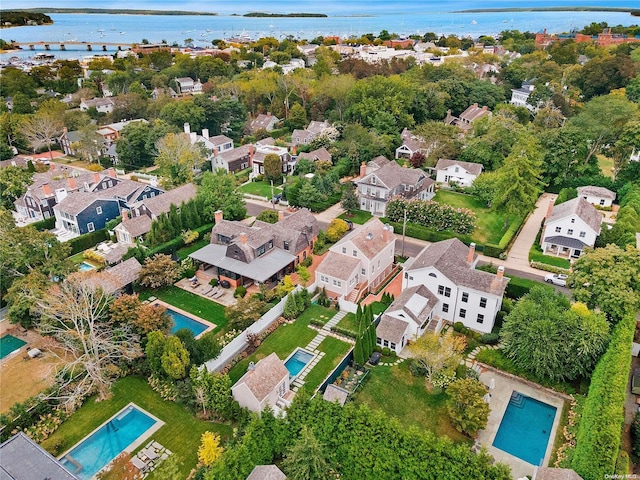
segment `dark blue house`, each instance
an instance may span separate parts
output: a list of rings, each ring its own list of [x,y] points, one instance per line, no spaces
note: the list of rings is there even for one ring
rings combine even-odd
[[[92,192],[80,192],[68,196],[54,207],[54,211],[56,218],[56,228],[64,230],[80,235],[104,228],[107,221],[114,219],[120,215],[119,201],[114,198],[101,198]]]

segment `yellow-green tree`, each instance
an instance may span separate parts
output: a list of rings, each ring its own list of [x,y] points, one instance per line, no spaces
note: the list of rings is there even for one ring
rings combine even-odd
[[[206,466],[210,466],[216,462],[221,458],[224,449],[220,444],[220,436],[216,433],[208,431],[203,433],[201,440],[201,444],[198,450],[198,458],[200,462]]]
[[[165,187],[174,187],[192,182],[195,168],[201,165],[205,160],[205,156],[201,144],[191,144],[189,137],[188,135],[170,133],[156,143],[158,154],[156,161]]]
[[[478,430],[486,427],[490,410],[489,404],[484,401],[484,397],[487,393],[486,387],[476,379],[468,378],[456,380],[447,389],[447,393],[449,397],[447,404],[447,409],[453,425],[459,431],[474,437]]]
[[[330,224],[327,230],[327,234],[326,235],[328,240],[332,242],[336,242],[341,239],[348,230],[349,229],[348,225],[344,220],[340,219],[334,219]]]

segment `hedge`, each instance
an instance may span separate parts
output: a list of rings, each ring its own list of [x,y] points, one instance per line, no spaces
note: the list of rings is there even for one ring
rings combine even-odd
[[[74,238],[68,241],[68,243],[71,247],[71,255],[74,255],[83,251],[87,249],[92,248],[101,242],[109,239],[108,229],[104,228],[104,229],[97,230]]]
[[[585,480],[599,480],[612,476],[616,471],[616,466],[621,445],[621,438],[624,422],[624,411],[629,372],[632,358],[630,353],[635,329],[635,315],[627,315],[614,328],[608,348],[597,364],[592,377],[576,439],[577,443],[571,467]]]
[[[146,257],[151,257],[156,254],[167,254],[171,255],[175,253],[178,249],[182,248],[185,244],[184,240],[182,235],[151,249],[147,250]],[[208,233],[213,227],[214,223],[209,223],[195,229],[193,230],[199,233],[199,238],[201,238],[203,234]]]
[[[357,333],[345,328],[341,327],[338,327],[337,325],[332,327],[331,328],[330,330],[338,334],[340,334],[354,339],[357,337]]]
[[[515,236],[519,230],[523,222],[524,218],[520,218],[516,221],[512,222],[507,230],[503,235],[498,245],[494,244],[486,244],[483,251],[484,255],[489,256],[495,258],[499,258],[501,254],[505,252],[509,247]]]
[[[474,231],[476,220],[476,216],[474,212],[465,208],[458,208],[432,201],[414,200],[406,200],[402,198],[396,198],[389,201],[386,208],[386,216],[390,219],[397,222],[402,221],[403,217],[408,221],[415,224],[422,225],[433,230],[440,231],[451,231],[460,234],[470,235]]]
[[[406,236],[432,242],[436,242],[450,239],[456,237],[468,244],[472,243],[473,241],[469,236],[457,234],[449,231],[435,231],[419,225],[408,222],[406,224],[405,232]],[[403,226],[403,222],[396,222],[392,221],[388,218],[381,218],[381,222],[390,224],[394,229],[394,233],[402,234]],[[481,251],[484,247],[481,245],[476,245],[476,251]]]
[[[39,231],[52,230],[55,226],[55,220],[56,220],[55,216],[53,216],[46,219],[31,224],[35,229]]]

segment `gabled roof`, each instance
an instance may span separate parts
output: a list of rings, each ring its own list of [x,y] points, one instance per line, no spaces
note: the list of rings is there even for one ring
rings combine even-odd
[[[109,268],[98,274],[98,275],[106,276],[110,281],[104,283],[112,283],[116,291],[124,288],[138,279],[142,266],[135,257],[132,257],[121,263]]]
[[[406,331],[408,326],[408,322],[395,317],[384,315],[380,321],[376,328],[376,336],[384,340],[387,340],[396,344],[401,344],[402,338]]]
[[[319,273],[325,274],[331,277],[343,280],[348,280],[356,269],[360,268],[361,261],[357,258],[332,251],[329,251],[328,253],[316,270]]]
[[[247,478],[246,480],[286,480],[285,474],[275,465],[257,465],[253,470]]]
[[[510,278],[504,277],[500,280],[497,275],[479,270],[473,267],[477,255],[474,255],[474,262],[468,263],[467,259],[469,248],[457,238],[437,242],[426,247],[405,267],[407,272],[433,267],[458,286],[463,286],[498,296],[502,295]]]
[[[385,248],[390,244],[395,242],[395,237],[393,234],[393,227],[384,225],[378,218],[373,218],[360,227],[351,232],[344,237],[331,248],[332,251],[339,252],[343,244],[347,242],[352,242],[359,251],[369,259],[373,259]]]
[[[0,445],[0,480],[39,480],[43,479],[54,480],[79,480],[76,476],[65,469],[55,458],[21,431]]]
[[[148,211],[154,215],[159,216],[160,214],[169,212],[171,204],[179,206],[183,203],[195,198],[197,192],[195,184],[189,183],[150,198],[147,198],[136,204],[135,208],[139,208],[139,206],[144,205]]]
[[[608,189],[603,187],[593,186],[583,186],[577,188],[578,194],[580,196],[593,196],[610,199],[614,200],[616,197],[616,193]]]
[[[242,384],[246,386],[258,402],[262,402],[280,383],[283,379],[289,376],[289,372],[282,361],[279,358],[276,353],[271,353],[270,355],[257,362],[252,370],[247,371],[234,385],[234,388]]]
[[[303,152],[298,155],[298,159],[306,159],[312,161],[331,161],[332,157],[330,153],[323,147],[309,152]]]
[[[273,115],[269,114],[260,114],[250,122],[250,127],[251,131],[255,131],[263,129],[267,129],[272,123],[276,123],[280,121],[278,118]]]
[[[233,141],[232,139],[224,135],[217,135],[212,137],[211,138],[210,136],[208,140],[215,145],[222,145]]]
[[[150,217],[146,215],[142,215],[125,220],[114,228],[121,230],[125,230],[130,234],[132,238],[136,238],[149,232],[151,228],[152,221]]]
[[[81,102],[89,108],[110,105],[114,105],[114,103],[112,99],[107,97],[108,98],[97,98],[86,100],[88,99],[82,99]]]
[[[391,190],[395,189],[398,185],[417,185],[421,178],[426,178],[425,172],[419,169],[401,167],[396,161],[390,161],[373,172],[366,175],[355,183],[372,184],[371,180],[374,175],[384,186]]]
[[[545,224],[560,220],[571,215],[576,215],[581,219],[595,232],[599,234],[601,227],[603,216],[593,205],[580,196],[562,203],[553,207],[551,215],[545,222]]]
[[[487,115],[491,115],[491,113],[486,106],[480,107],[475,103],[467,108],[465,111],[460,114],[459,118],[467,121],[472,122],[481,118]]]
[[[535,475],[535,480],[583,480],[574,470],[570,469],[557,468],[543,467],[539,467]]]
[[[99,201],[103,202],[106,201],[117,202],[116,198],[110,198],[106,195],[101,195],[104,191],[99,192],[79,192],[71,193],[55,206],[54,209],[74,216],[79,214],[94,203]]]
[[[461,167],[471,174],[475,175],[477,176],[481,174],[483,168],[482,164],[471,162],[466,162],[455,160],[443,159],[439,159],[436,166],[436,170],[442,170],[451,166],[457,165]]]
[[[224,161],[229,162],[243,158],[250,155],[251,147],[250,143],[239,147],[234,148],[218,153],[217,157]]]

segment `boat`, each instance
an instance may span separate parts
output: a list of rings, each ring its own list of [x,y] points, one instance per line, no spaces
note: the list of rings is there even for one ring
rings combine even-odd
[[[502,23],[504,23],[504,24],[508,23],[508,20],[503,20]]]
[[[126,31],[121,31],[120,34],[122,35],[126,34]]]
[[[477,23],[477,21],[476,20],[472,20],[471,23],[472,25],[476,25]]]

